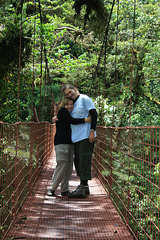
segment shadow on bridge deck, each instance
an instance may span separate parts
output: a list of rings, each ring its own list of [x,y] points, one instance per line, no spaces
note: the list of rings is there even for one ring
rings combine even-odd
[[[94,239],[99,240],[103,239],[110,240],[132,240],[133,238],[128,229],[123,222],[103,188],[93,172],[93,179],[89,182],[91,194],[84,199],[69,199],[66,197],[61,197],[59,187],[57,191],[57,196],[53,197],[48,197],[46,194],[51,181],[52,174],[55,167],[55,157],[53,152],[53,155],[46,166],[38,179],[33,191],[32,196],[29,196],[18,215],[14,223],[5,239],[57,239],[59,240],[64,239],[68,240],[71,239],[76,240],[88,239],[92,240]],[[70,184],[70,190],[74,190],[80,182],[74,171]]]

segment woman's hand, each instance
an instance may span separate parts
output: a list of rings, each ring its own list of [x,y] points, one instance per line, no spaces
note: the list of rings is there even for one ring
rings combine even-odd
[[[85,122],[90,123],[91,123],[91,116],[90,116],[86,118],[85,117]]]
[[[52,123],[54,123],[58,120],[57,116],[56,116],[52,118]]]

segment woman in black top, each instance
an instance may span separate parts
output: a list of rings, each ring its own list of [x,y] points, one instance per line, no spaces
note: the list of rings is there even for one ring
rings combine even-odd
[[[67,195],[70,193],[68,188],[69,186],[69,180],[71,176],[73,168],[73,164],[74,148],[71,139],[71,129],[70,124],[82,124],[86,122],[90,123],[91,119],[90,117],[80,119],[71,117],[70,113],[73,109],[73,100],[72,100],[68,98],[64,98],[64,99],[60,105],[60,109],[57,116],[58,120],[56,122],[56,132],[55,136],[54,141],[56,156],[56,160],[57,164],[52,177],[52,181],[51,186],[47,193],[48,196],[54,196],[55,191],[58,187],[61,182],[61,194],[62,196]]]

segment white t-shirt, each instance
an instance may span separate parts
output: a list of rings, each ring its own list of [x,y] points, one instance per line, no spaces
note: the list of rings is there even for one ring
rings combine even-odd
[[[93,102],[87,95],[81,94],[80,95],[74,104],[74,107],[71,113],[70,113],[72,117],[77,118],[87,118],[89,115],[89,110],[94,109],[96,109]],[[81,141],[81,140],[89,138],[91,124],[89,123],[82,123],[84,124],[80,124],[72,125],[71,123],[72,135],[72,141],[73,143]]]

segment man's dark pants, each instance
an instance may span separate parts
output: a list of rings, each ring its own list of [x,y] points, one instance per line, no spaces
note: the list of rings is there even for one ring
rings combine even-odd
[[[94,143],[90,143],[89,140],[90,139],[85,139],[78,142],[74,143],[75,151],[75,156],[74,161],[75,167],[77,174],[80,178],[80,180],[91,180],[92,176],[91,175],[91,165],[92,155],[94,147]]]

